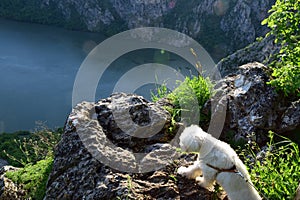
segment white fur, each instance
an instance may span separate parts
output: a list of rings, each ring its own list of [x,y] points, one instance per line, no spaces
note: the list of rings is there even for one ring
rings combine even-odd
[[[188,167],[180,167],[177,172],[187,178],[194,179],[203,187],[211,190],[215,181],[220,185],[221,185],[226,192],[230,200],[258,200],[262,199],[253,186],[246,168],[233,149],[228,144],[217,139],[208,134],[196,125],[192,125],[184,130],[180,137],[180,146],[183,151],[199,153],[197,161],[192,165]],[[220,169],[231,169],[234,165],[243,177],[236,173],[230,172],[219,172],[206,164],[209,164]]]

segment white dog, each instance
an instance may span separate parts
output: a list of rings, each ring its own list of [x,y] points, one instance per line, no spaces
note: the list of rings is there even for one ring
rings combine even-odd
[[[185,128],[180,137],[180,146],[182,151],[199,153],[198,160],[194,162],[194,164],[188,167],[180,167],[177,173],[191,179],[195,179],[203,188],[211,189],[215,181],[220,185],[221,185],[226,192],[230,200],[258,200],[262,199],[253,186],[246,168],[233,149],[227,144],[213,137],[205,132],[199,127],[193,124],[192,126]]]

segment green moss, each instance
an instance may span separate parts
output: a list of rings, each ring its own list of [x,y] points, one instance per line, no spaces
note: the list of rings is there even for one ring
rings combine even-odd
[[[15,183],[22,185],[23,187],[27,192],[27,198],[30,197],[37,200],[42,200],[45,195],[46,189],[47,180],[52,168],[53,162],[53,157],[48,157],[44,160],[39,161],[34,165],[28,165],[21,169],[17,171],[12,172],[8,172],[6,173],[6,177],[10,179]]]

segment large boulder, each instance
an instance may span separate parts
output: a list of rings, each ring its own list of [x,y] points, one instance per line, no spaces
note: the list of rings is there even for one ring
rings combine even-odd
[[[221,99],[227,98],[227,105],[226,118],[222,136],[229,140],[234,139],[236,140],[243,139],[247,140],[247,137],[254,134],[258,142],[264,142],[266,138],[266,134],[271,130],[283,134],[296,129],[300,124],[300,105],[298,98],[287,98],[267,83],[270,79],[268,66],[256,62],[243,65],[239,67],[221,80],[216,87],[218,91],[222,91],[223,95]]]
[[[165,103],[160,102],[156,103],[149,102],[140,96],[119,93],[95,103],[83,102],[74,107],[66,123],[64,133],[55,151],[55,158],[53,168],[47,186],[46,199],[170,199],[210,199],[213,194],[197,185],[194,181],[187,180],[177,177],[176,170],[179,164],[183,165],[193,161],[196,157],[190,156],[187,160],[185,156],[180,157],[176,150],[178,146],[178,138],[176,133],[181,133],[182,127],[178,124],[172,125],[175,131],[171,135],[168,130],[171,126],[171,115],[162,108]]]

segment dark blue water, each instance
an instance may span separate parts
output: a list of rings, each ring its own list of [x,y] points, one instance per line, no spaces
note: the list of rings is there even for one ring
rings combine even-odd
[[[78,70],[83,61],[91,50],[102,41],[106,39],[103,35],[94,33],[71,31],[50,26],[24,23],[0,19],[0,128],[0,132],[11,132],[19,130],[34,130],[37,121],[44,122],[49,128],[62,127],[66,119],[72,108],[72,91],[75,78]],[[178,56],[167,53],[160,55],[160,50],[143,49],[136,52],[130,52],[116,60],[108,67],[100,81],[95,96],[95,100],[109,96],[112,92],[116,83],[124,74],[134,67],[147,63],[157,62],[157,60],[180,71],[181,74],[188,75],[195,73],[190,71],[194,68]],[[151,99],[151,92],[156,86],[152,84],[147,84],[137,88],[135,92],[146,97],[147,99]],[[133,78],[143,80],[145,75]],[[131,80],[126,80],[123,84],[131,84]]]
[[[0,132],[10,132],[18,130],[32,130],[35,126],[35,121],[43,121],[50,127],[62,126],[68,113],[71,111],[71,96],[74,79],[77,71],[83,60],[93,47],[105,38],[103,35],[80,32],[70,31],[55,27],[17,22],[5,20],[0,20],[0,125]]]

